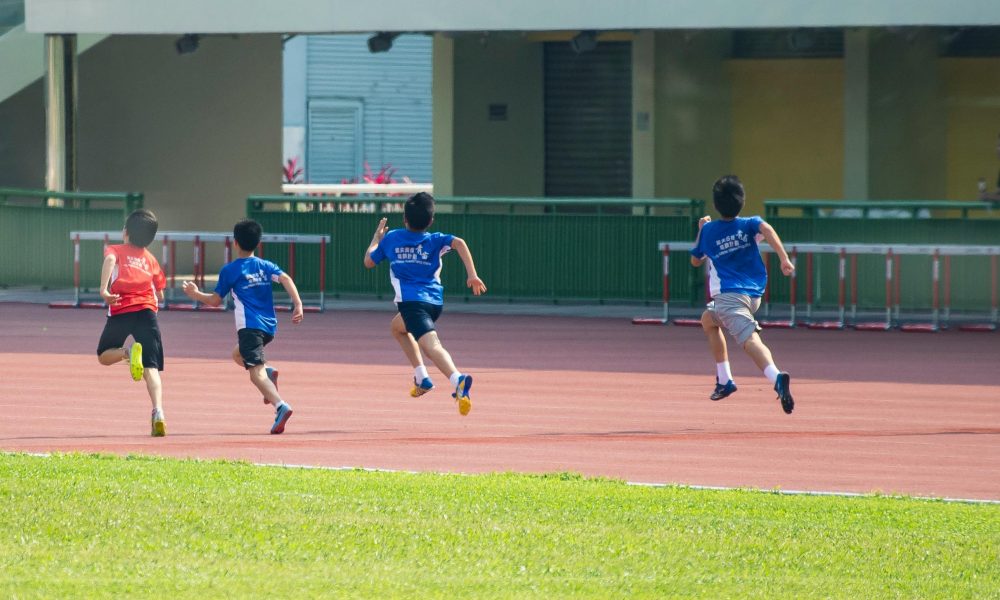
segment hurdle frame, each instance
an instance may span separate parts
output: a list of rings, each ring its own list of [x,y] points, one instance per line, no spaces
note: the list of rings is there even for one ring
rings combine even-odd
[[[197,311],[226,311],[225,304],[218,307],[205,306],[195,302],[174,302],[173,291],[176,287],[176,243],[181,242],[192,242],[193,269],[192,278],[202,289],[205,284],[206,243],[224,243],[223,255],[224,265],[232,261],[232,234],[227,232],[185,231],[161,231],[152,240],[161,242],[161,268],[168,283],[169,294],[164,295],[162,310]],[[326,252],[332,236],[324,234],[268,234],[261,236],[260,256],[263,257],[263,243],[289,243],[289,258],[288,273],[294,280],[295,266],[295,244],[318,244],[320,254],[319,293],[318,305],[304,305],[304,312],[325,312]],[[74,277],[74,296],[72,301],[53,302],[49,304],[50,308],[107,308],[103,302],[90,302],[81,300],[81,241],[103,241],[105,251],[113,238],[119,237],[120,232],[100,231],[71,231],[69,235],[73,243]],[[275,311],[289,312],[291,307],[275,304]]]
[[[770,320],[770,276],[764,292],[765,319],[761,321],[761,326],[789,328],[803,326],[812,329],[841,330],[849,327],[865,331],[887,331],[897,328],[901,331],[916,332],[934,332],[948,328],[951,315],[951,256],[989,256],[991,288],[989,313],[986,322],[959,325],[959,330],[988,332],[1000,329],[1000,246],[942,244],[938,245],[890,244],[860,244],[786,243],[790,260],[797,265],[799,252],[806,254],[807,280],[805,319],[797,323],[797,271],[792,273],[789,300],[790,319],[786,321]],[[927,322],[902,323],[901,304],[901,256],[931,256],[931,307]],[[858,321],[858,270],[857,259],[858,255],[882,255],[885,260],[885,319],[877,321]],[[812,322],[813,289],[812,254],[838,254],[838,293],[837,320]],[[672,251],[688,251],[694,242],[658,242],[658,249],[665,257]],[[669,267],[664,265],[664,319],[647,320],[662,324],[669,322]],[[758,248],[762,255],[766,271],[770,271],[767,255],[775,251],[767,243],[759,243]],[[851,281],[850,309],[848,313],[846,288],[848,275]],[[674,324],[687,325],[690,320],[674,319]]]

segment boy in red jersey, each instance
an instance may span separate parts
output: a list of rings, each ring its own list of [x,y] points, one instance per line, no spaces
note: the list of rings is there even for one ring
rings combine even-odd
[[[107,366],[128,360],[133,381],[144,380],[153,406],[151,420],[151,436],[159,437],[165,436],[165,425],[162,407],[162,391],[159,372],[163,370],[163,350],[156,314],[167,281],[156,259],[146,248],[154,240],[158,227],[156,216],[148,209],[139,209],[128,215],[122,235],[124,243],[107,247],[101,273],[100,294],[109,307],[107,320],[97,348],[98,362]],[[130,334],[134,340],[129,350],[123,345]]]

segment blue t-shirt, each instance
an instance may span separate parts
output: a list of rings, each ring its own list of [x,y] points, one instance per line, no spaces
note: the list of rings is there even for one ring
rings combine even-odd
[[[698,243],[691,251],[691,255],[699,259],[705,257],[709,258],[710,290],[711,296],[727,292],[744,294],[751,297],[759,297],[763,295],[767,279],[767,273],[758,247],[756,238],[764,221],[757,215],[749,218],[738,217],[730,221],[721,220],[708,222],[702,227]]]
[[[386,259],[390,260],[390,279],[395,291],[395,302],[408,301],[418,301],[443,306],[443,287],[440,279],[441,257],[450,250],[454,235],[440,233],[416,232],[405,229],[397,229],[388,232],[369,257],[377,264]]]
[[[278,281],[283,272],[275,263],[254,256],[239,258],[227,264],[221,269],[215,293],[224,298],[232,290],[235,307],[235,318],[237,330],[245,328],[258,329],[273,336],[277,328],[277,319],[275,314],[271,284]]]

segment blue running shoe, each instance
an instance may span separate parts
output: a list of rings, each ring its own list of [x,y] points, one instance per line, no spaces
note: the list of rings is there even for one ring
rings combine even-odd
[[[774,388],[781,403],[782,408],[786,414],[792,414],[794,407],[794,401],[790,391],[790,375],[784,371],[778,374]]]
[[[461,375],[456,386],[456,391],[452,395],[456,400],[460,414],[464,416],[470,412],[471,408],[471,399],[469,396],[469,391],[472,385],[473,380],[471,375]]]
[[[414,385],[410,392],[411,397],[418,397],[432,390],[434,386],[430,378],[423,378],[422,382],[417,382],[416,378],[414,378]]]
[[[730,380],[724,385],[717,382],[714,392],[710,396],[710,400],[717,401],[725,398],[736,392],[738,388],[733,380]]]
[[[285,425],[293,413],[292,408],[287,403],[283,403],[277,410],[275,420],[270,431],[271,434],[280,434],[284,432]]]
[[[271,380],[277,390],[278,387],[278,380],[279,372],[277,369],[269,367],[265,367],[265,372],[267,377]],[[264,404],[268,403],[266,397],[262,398]]]

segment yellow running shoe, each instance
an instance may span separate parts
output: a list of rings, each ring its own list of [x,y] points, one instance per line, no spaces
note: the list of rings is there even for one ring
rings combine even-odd
[[[134,381],[139,381],[143,379],[144,368],[142,362],[142,345],[137,342],[132,344],[129,354],[129,363],[131,375]]]
[[[154,409],[152,412],[151,421],[151,437],[164,437],[166,434],[164,417],[161,413]]]
[[[423,381],[418,383],[414,377],[414,384],[410,392],[411,397],[419,397],[432,390],[434,386],[430,378],[424,378]]]
[[[471,400],[469,393],[472,383],[472,375],[461,375],[456,386],[456,391],[453,395],[458,405],[459,413],[464,416],[470,412],[471,408]]]

